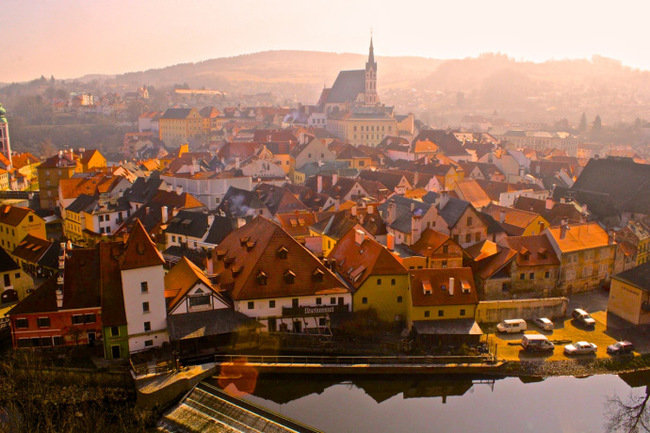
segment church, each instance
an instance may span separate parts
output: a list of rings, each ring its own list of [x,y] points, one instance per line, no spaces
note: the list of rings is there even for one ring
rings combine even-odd
[[[326,118],[326,129],[340,139],[355,146],[361,145],[376,146],[387,136],[395,136],[399,134],[401,129],[412,130],[409,124],[413,123],[413,115],[401,116],[407,119],[406,126],[402,126],[394,114],[393,107],[387,107],[380,102],[377,90],[377,63],[374,56],[373,40],[371,36],[368,58],[364,69],[341,71],[335,81],[332,87],[324,89],[317,105],[320,111]]]
[[[377,64],[374,58],[374,52],[373,43],[371,38],[368,58],[365,69],[341,71],[335,81],[332,87],[323,89],[317,105],[327,114],[337,111],[347,111],[354,107],[375,107],[379,106],[379,98],[377,92]]]

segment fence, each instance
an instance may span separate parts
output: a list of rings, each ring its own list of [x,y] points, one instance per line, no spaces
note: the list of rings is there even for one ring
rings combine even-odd
[[[393,365],[397,364],[406,365],[427,365],[450,364],[471,364],[493,362],[495,358],[490,354],[467,356],[299,356],[287,355],[283,356],[269,355],[241,355],[228,354],[224,355],[215,355],[215,363],[225,363],[244,362],[250,364],[288,364],[303,365],[307,364],[336,365],[357,365],[361,364],[374,365]]]

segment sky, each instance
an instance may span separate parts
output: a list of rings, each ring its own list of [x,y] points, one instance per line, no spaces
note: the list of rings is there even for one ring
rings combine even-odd
[[[650,50],[648,46],[650,2],[635,0],[616,3],[597,0],[549,0],[543,1],[509,0],[395,1],[373,0],[82,0],[0,0],[0,83],[30,80],[42,76],[67,79],[95,73],[108,74],[129,72],[269,50],[290,49],[335,52],[367,53],[369,39],[372,28],[376,56],[418,56],[442,59],[474,57],[487,52],[504,53],[517,60],[543,61],[548,59],[587,58],[598,55],[620,60],[625,65],[650,71]]]

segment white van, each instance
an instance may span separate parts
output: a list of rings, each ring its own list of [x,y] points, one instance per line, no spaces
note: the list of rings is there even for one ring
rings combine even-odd
[[[536,352],[553,351],[555,347],[553,343],[544,335],[538,334],[525,334],[522,338],[521,345],[525,351],[530,352]]]
[[[504,333],[516,333],[525,331],[527,328],[527,324],[525,320],[521,319],[508,319],[504,320],[497,325],[497,331]]]

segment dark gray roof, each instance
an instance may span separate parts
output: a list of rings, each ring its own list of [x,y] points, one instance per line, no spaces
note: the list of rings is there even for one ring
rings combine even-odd
[[[463,147],[463,143],[455,137],[452,131],[436,130],[422,130],[412,141],[413,149],[418,141],[429,140],[438,146],[446,156],[461,155],[468,155],[467,151]]]
[[[356,221],[350,218],[345,211],[339,211],[333,215],[316,223],[310,227],[313,231],[329,237],[338,241],[340,239],[351,229],[356,225]]]
[[[227,191],[217,210],[224,212],[226,216],[235,217],[242,217],[249,216],[248,212],[252,209],[257,210],[264,209],[266,205],[264,205],[255,191],[249,191],[231,186]]]
[[[624,281],[629,283],[650,293],[650,262],[648,262],[643,264],[618,274],[614,276],[615,279]]]
[[[430,203],[425,203],[397,195],[393,195],[378,207],[386,221],[386,215],[389,203],[393,201],[396,205],[396,220],[392,223],[388,224],[388,226],[403,233],[410,233],[412,226],[412,216],[423,215],[430,209],[431,205]],[[410,210],[413,204],[414,209]]]
[[[5,248],[0,247],[0,273],[12,271],[20,269],[20,268],[11,257],[4,249]]]
[[[255,320],[241,313],[232,310],[228,308],[183,314],[173,314],[167,317],[167,321],[169,334],[172,341],[205,337],[206,336],[227,334],[236,332],[245,328],[253,328],[262,326]]]
[[[138,177],[130,188],[127,189],[124,193],[124,197],[128,197],[129,201],[140,203],[145,203],[152,199],[163,182],[160,178],[152,176],[148,178]]]
[[[478,324],[472,319],[449,319],[445,320],[428,320],[414,321],[413,324],[418,334],[433,335],[482,335],[483,332]]]
[[[98,199],[95,197],[84,194],[80,194],[66,209],[67,210],[76,213],[89,209]]]
[[[208,215],[200,212],[184,211],[179,211],[169,222],[166,232],[172,234],[178,234],[202,239],[206,233],[208,226]]]
[[[472,205],[468,202],[454,197],[449,197],[447,202],[444,207],[440,208],[439,205],[437,208],[440,215],[443,218],[450,228],[455,226],[458,221],[467,208]],[[425,203],[434,203],[440,194],[434,192],[430,192],[421,198]]]
[[[187,118],[192,109],[188,108],[168,108],[161,117],[163,119],[183,119]]]
[[[345,71],[340,71],[338,76],[327,96],[326,103],[343,103],[356,100],[358,93],[365,93],[365,70],[349,70]]]
[[[230,233],[236,228],[236,221],[231,218],[219,216],[215,216],[214,220],[210,228],[207,236],[205,240],[206,243],[217,245]]]

